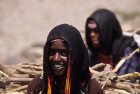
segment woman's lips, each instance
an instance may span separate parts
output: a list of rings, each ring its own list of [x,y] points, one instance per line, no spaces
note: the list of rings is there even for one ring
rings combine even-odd
[[[63,67],[63,65],[54,65],[54,68],[57,69],[62,69]]]

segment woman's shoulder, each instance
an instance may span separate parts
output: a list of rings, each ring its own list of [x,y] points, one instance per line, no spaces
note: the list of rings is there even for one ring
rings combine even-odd
[[[36,75],[38,76],[35,76],[31,82],[29,84],[27,88],[27,94],[33,94],[31,93],[35,94],[39,94],[39,93],[41,90],[41,84],[42,80],[40,75]]]
[[[134,50],[138,48],[139,47],[137,43],[134,39],[133,37],[128,36],[124,36],[122,37],[118,40],[116,40],[113,46],[112,50],[112,54],[114,62],[119,62],[117,61],[121,59],[119,58],[124,56],[124,53],[126,53],[126,49],[128,49],[128,48],[132,50]]]
[[[89,89],[88,87],[89,91],[88,89],[89,93],[87,94],[104,94],[104,92],[102,88],[101,89],[101,85],[96,81],[98,80],[92,79],[91,79],[89,83]]]

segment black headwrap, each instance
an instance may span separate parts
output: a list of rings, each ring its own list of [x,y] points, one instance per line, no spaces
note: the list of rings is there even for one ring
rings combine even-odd
[[[111,54],[111,49],[109,48],[112,48],[112,43],[113,45],[114,40],[119,39],[122,35],[122,30],[118,21],[115,15],[115,14],[108,10],[104,9],[100,9],[96,11],[87,19],[86,26],[86,40],[88,47],[90,50],[94,49],[94,47],[91,42],[91,40],[89,36],[89,32],[90,33],[88,29],[87,24],[88,24],[90,20],[94,20],[96,22],[99,33],[101,39],[99,40],[101,41],[100,45],[100,49],[103,49],[105,52],[105,54]]]
[[[98,59],[97,58],[98,50],[96,49],[95,51],[94,45],[93,45],[91,40],[90,37],[90,30],[88,28],[88,24],[90,20],[94,20],[96,22],[99,35],[100,35],[100,46],[99,50],[105,51],[101,53],[103,53],[107,55],[111,55],[113,56],[113,60],[114,62],[118,62],[118,61],[122,55],[124,51],[124,50],[133,39],[131,38],[125,37],[123,36],[121,27],[119,22],[117,18],[114,13],[109,10],[105,9],[100,9],[98,10],[97,10],[91,14],[92,15],[88,17],[86,23],[85,27],[86,31],[86,42],[89,50],[91,51],[92,55],[92,59]],[[118,51],[119,49],[119,53]],[[116,54],[117,52],[117,56]],[[94,60],[96,61],[98,60]]]
[[[78,30],[72,26],[67,24],[62,24],[53,28],[50,32],[47,39],[46,43],[44,47],[43,64],[43,72],[44,70],[43,77],[42,94],[46,94],[47,90],[47,75],[50,70],[49,69],[48,62],[49,64],[48,57],[48,48],[51,40],[58,39],[63,39],[66,43],[68,45],[70,57],[70,62],[71,72],[70,76],[71,82],[71,93],[69,94],[78,94],[78,90],[80,89],[80,83],[84,81],[89,79],[89,69],[88,71],[89,64],[88,53],[81,36]]]

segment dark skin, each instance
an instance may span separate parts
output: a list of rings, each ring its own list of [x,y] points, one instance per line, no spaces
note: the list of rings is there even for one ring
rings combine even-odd
[[[53,40],[52,43],[51,47],[50,48],[49,61],[51,62],[51,66],[54,74],[58,76],[59,76],[63,75],[66,70],[66,67],[68,63],[67,53],[68,55],[66,47],[64,45],[63,41],[59,39],[55,39],[57,40]]]
[[[42,92],[42,94],[67,94],[84,94],[81,92],[89,92],[87,91],[86,91],[89,79],[90,79],[90,76],[88,68],[89,66],[89,61],[88,52],[85,46],[79,31],[74,27],[72,25],[62,24],[61,24],[52,29],[49,34],[46,42],[44,46],[43,57],[43,79],[41,79],[38,77],[39,79],[33,79],[32,83],[28,86],[28,94],[30,94],[30,92],[33,92],[33,94],[39,94],[38,92],[34,92],[37,90],[43,91]],[[96,91],[100,91],[101,89],[98,84],[97,82],[93,84],[97,87]],[[41,84],[41,89],[38,90],[38,89],[36,85]],[[41,82],[40,82],[36,80],[41,80]],[[93,94],[98,94],[96,93],[90,93]],[[35,83],[37,84],[32,84]]]
[[[54,91],[56,91],[57,93],[58,94],[64,94],[65,88],[65,81],[66,75],[65,75],[67,70],[68,60],[68,53],[67,49],[64,44],[63,40],[59,39],[54,39],[56,40],[51,41],[52,43],[50,47],[50,49],[49,60],[51,64],[50,64],[54,75],[53,76],[53,81],[54,79],[53,83],[54,89],[53,87]]]
[[[90,22],[89,20],[88,27],[89,28],[91,29],[90,37],[93,44],[95,48],[99,48],[100,40],[99,42],[99,37],[100,37],[98,32],[97,29],[97,25],[94,20],[91,20]]]
[[[95,21],[93,20],[91,20],[90,22],[89,20],[88,27],[89,28],[91,29],[90,36],[92,43],[94,46],[94,47],[98,49],[100,46],[100,36],[98,32],[99,32],[97,28],[97,25]],[[108,58],[110,58],[110,56],[105,55],[103,50],[101,50],[99,54],[99,57],[102,58],[98,60],[100,60],[100,62],[108,63],[108,61],[109,63]]]

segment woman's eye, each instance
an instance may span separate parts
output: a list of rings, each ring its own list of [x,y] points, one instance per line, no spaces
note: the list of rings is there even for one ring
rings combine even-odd
[[[64,50],[59,53],[63,56],[67,56],[67,54],[68,54],[66,50]]]
[[[56,52],[54,49],[49,49],[49,55],[54,55]]]
[[[49,55],[53,55],[57,53],[57,51],[60,55],[64,56],[67,56],[68,55],[68,51],[64,49],[49,49]]]

